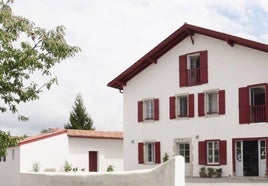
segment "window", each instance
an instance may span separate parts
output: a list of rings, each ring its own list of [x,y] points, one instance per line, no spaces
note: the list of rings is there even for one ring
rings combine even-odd
[[[226,141],[224,140],[209,140],[205,141],[199,141],[198,144],[198,159],[199,165],[226,165],[227,163],[227,148]]]
[[[145,163],[154,163],[155,161],[155,153],[154,155],[155,151],[155,147],[154,143],[145,143],[145,155],[144,160],[145,158]]]
[[[218,91],[208,91],[204,93],[199,93],[198,96],[198,116],[213,115],[221,115],[225,114],[225,92],[224,90],[220,90]]]
[[[268,94],[266,93],[268,89],[268,85],[266,84],[261,84],[257,85],[252,85],[245,87],[243,87],[239,88],[239,123],[242,124],[251,123],[268,122]]]
[[[191,86],[198,85],[206,83],[208,83],[208,77],[207,58],[207,51],[201,51],[196,53],[186,54],[179,57],[179,69],[180,87]]]
[[[185,163],[189,163],[190,161],[190,147],[189,143],[180,143],[176,144],[178,145],[177,149],[178,148],[179,155],[183,156],[185,159]]]
[[[148,121],[152,121],[159,120],[159,99],[145,99],[147,100],[139,101],[138,102],[138,122]]]
[[[188,85],[193,85],[200,84],[200,56],[198,52],[197,54],[189,55],[187,57],[187,75]]]
[[[218,92],[207,92],[206,95],[206,114],[209,115],[214,114],[218,114]]]
[[[260,158],[261,160],[265,160],[266,158],[266,144],[265,140],[261,140],[260,143]]]
[[[219,162],[219,141],[210,141],[212,142],[207,142],[207,155],[208,153],[207,160],[208,164],[218,164]]]
[[[187,96],[178,96],[177,99],[177,116],[180,117],[187,117],[188,115],[188,100]]]
[[[241,153],[242,155],[242,152],[241,141],[236,141],[236,160],[237,162],[241,162],[242,158]]]
[[[160,146],[160,142],[145,142],[143,143],[138,143],[138,156],[139,164],[148,164],[161,163],[161,157]]]
[[[144,111],[145,118],[143,119],[148,120],[153,120],[154,118],[154,101],[152,100],[148,100],[144,101],[144,110],[145,112]]]
[[[169,98],[170,104],[170,119],[181,118],[190,117],[194,117],[194,94],[185,95],[185,94],[183,95],[173,96]]]

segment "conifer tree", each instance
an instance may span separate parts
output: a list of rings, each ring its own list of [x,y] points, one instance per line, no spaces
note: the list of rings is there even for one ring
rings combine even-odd
[[[63,127],[66,129],[72,129],[91,130],[95,130],[95,128],[93,126],[93,120],[92,120],[90,115],[87,113],[86,108],[84,105],[82,96],[80,95],[82,94],[78,94],[76,97],[76,99],[73,106],[73,110],[70,113],[69,120],[65,126]]]

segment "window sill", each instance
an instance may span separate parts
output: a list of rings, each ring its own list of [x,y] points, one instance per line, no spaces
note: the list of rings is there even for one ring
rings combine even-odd
[[[206,112],[205,117],[209,117],[207,118],[212,117],[217,117],[221,115],[217,113],[207,113]]]
[[[156,165],[156,163],[154,162],[144,162],[144,165]]]

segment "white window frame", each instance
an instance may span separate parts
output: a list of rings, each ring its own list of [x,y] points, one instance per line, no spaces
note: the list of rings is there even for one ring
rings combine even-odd
[[[147,164],[155,164],[155,142],[150,141],[146,141],[145,143],[144,141],[144,163]],[[150,150],[149,148],[150,146]]]
[[[180,94],[176,95],[176,118],[187,118],[189,115],[189,94]],[[187,103],[186,108],[187,106],[186,111],[186,116],[181,116],[180,112],[181,114],[180,104],[181,104],[180,100],[181,102],[181,98],[185,98],[185,96],[187,100],[185,101],[187,102],[186,105]]]
[[[260,140],[260,160],[266,160],[266,140]],[[261,145],[265,144],[264,145],[264,146]]]
[[[220,142],[218,141],[207,141],[206,146],[207,144],[207,164],[210,165],[219,165],[220,163]],[[209,147],[210,145],[208,144],[211,144],[211,148]],[[217,150],[218,154],[216,152]],[[218,161],[215,160],[217,159]]]
[[[187,55],[187,70],[190,70],[197,69],[196,64],[196,62],[197,64],[196,59],[199,58],[199,69],[200,67],[200,53],[193,53],[195,54],[191,54]],[[191,65],[192,61],[190,60],[194,58],[195,59],[194,63],[195,61],[195,66],[196,67],[192,68],[192,63]]]
[[[154,120],[154,98],[150,98],[152,99],[147,99],[143,100],[143,111],[144,113],[143,112],[144,119],[143,117],[144,121],[150,121]]]
[[[178,156],[179,155],[180,155],[184,157],[185,159],[185,163],[189,163],[191,162],[190,151],[190,144],[189,142],[185,142],[183,143],[177,143]],[[186,155],[186,150],[185,145],[188,145],[189,146],[187,150],[188,150],[188,155]],[[181,147],[182,144],[184,147],[183,149],[179,148]],[[188,162],[187,160],[188,157]]]
[[[209,116],[214,115],[218,115],[219,113],[219,91],[218,89],[216,90],[212,90],[206,91],[204,92],[205,96],[205,115]],[[209,97],[210,95],[214,95],[217,97],[212,99],[215,99],[213,103],[212,102],[213,106],[210,101],[211,101]],[[211,106],[213,107],[212,109]]]

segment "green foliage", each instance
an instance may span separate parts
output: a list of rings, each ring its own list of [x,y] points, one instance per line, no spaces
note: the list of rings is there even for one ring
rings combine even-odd
[[[72,165],[67,161],[65,161],[64,166],[64,170],[65,172],[69,172],[72,171]]]
[[[80,48],[76,46],[72,46],[68,45],[64,38],[65,33],[63,26],[59,26],[54,30],[47,31],[44,28],[36,27],[34,23],[23,17],[13,15],[12,11],[8,3],[11,1],[6,2],[0,1],[0,98],[2,101],[0,105],[0,111],[5,113],[8,109],[13,113],[19,113],[16,106],[22,102],[28,102],[39,98],[39,93],[44,89],[49,89],[53,84],[57,84],[57,78],[52,76],[50,69],[56,64],[69,57],[73,57],[76,53],[80,51]],[[48,78],[45,82],[37,83],[33,76],[36,73],[40,74],[44,77]],[[19,114],[18,120],[27,120],[28,118]]]
[[[0,157],[2,157],[6,155],[6,151],[8,147],[15,147],[18,143],[20,139],[20,137],[14,137],[9,134],[11,133],[5,133],[7,132],[0,131]]]
[[[80,95],[82,94],[78,94],[74,103],[73,109],[74,110],[70,112],[69,121],[64,127],[66,129],[73,129],[90,130],[95,130],[95,128],[93,126],[93,121],[89,115],[88,114],[84,105],[82,96]]]
[[[106,172],[113,172],[114,170],[114,166],[113,165],[109,165],[107,168]]]
[[[45,89],[49,90],[53,84],[57,84],[57,79],[50,71],[54,65],[69,57],[73,57],[76,53],[80,51],[80,47],[68,45],[64,38],[65,34],[63,25],[56,27],[56,29],[48,31],[43,28],[36,27],[34,23],[23,17],[14,15],[9,4],[14,0],[1,0],[0,3],[0,101],[0,112],[10,111],[19,115],[17,120],[24,121],[29,118],[20,114],[17,108],[19,104],[39,99],[39,94]],[[13,146],[18,143],[18,139],[12,137],[8,134],[0,131],[0,156],[6,153],[6,148],[9,146]],[[36,75],[41,75],[43,82],[39,82],[35,79]]]
[[[35,162],[34,164],[33,162],[33,171],[35,172],[39,172],[41,167],[40,163],[39,162]]]
[[[165,162],[169,160],[169,156],[166,152],[163,158],[163,162]]]

